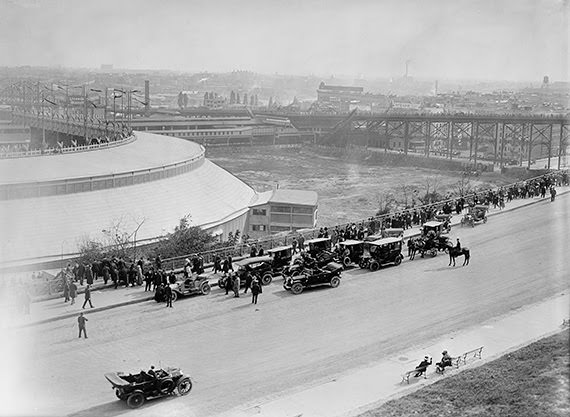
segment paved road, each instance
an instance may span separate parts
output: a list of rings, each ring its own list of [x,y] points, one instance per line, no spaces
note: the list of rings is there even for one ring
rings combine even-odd
[[[151,302],[88,314],[88,340],[76,339],[77,328],[73,319],[32,327],[7,331],[3,357],[15,359],[8,364],[18,372],[0,390],[11,399],[8,403],[26,411],[83,416],[153,415],[208,416],[306,388],[388,358],[397,358],[399,352],[462,328],[467,328],[525,305],[545,299],[568,289],[569,251],[570,195],[562,195],[555,203],[543,202],[500,216],[491,217],[488,223],[472,228],[455,227],[450,237],[460,236],[463,245],[473,249],[470,267],[448,268],[446,255],[404,262],[400,267],[389,267],[374,273],[356,270],[345,273],[340,287],[317,289],[295,296],[284,291],[278,282],[266,288],[257,306],[251,306],[249,298],[233,299],[217,288],[210,296],[180,300],[172,310]],[[152,364],[180,365],[195,378],[195,388],[189,396],[156,401],[135,412],[127,410],[124,404],[116,400],[102,373],[116,370],[137,371]]]

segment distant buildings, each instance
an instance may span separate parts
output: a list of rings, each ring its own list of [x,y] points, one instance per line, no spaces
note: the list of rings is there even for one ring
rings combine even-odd
[[[317,101],[332,108],[341,113],[350,111],[350,106],[352,102],[360,102],[363,95],[363,87],[353,87],[341,86],[327,85],[323,82],[321,82],[317,91]]]

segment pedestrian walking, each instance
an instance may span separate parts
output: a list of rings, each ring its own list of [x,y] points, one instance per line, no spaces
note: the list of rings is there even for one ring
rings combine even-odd
[[[252,302],[253,304],[257,304],[259,294],[262,293],[262,286],[259,281],[259,279],[255,279],[252,283],[251,291],[252,295]]]
[[[88,320],[88,319],[84,317],[84,313],[80,313],[78,320],[79,334],[78,338],[81,338],[82,331],[86,340],[88,337],[87,338],[86,328],[86,323]]]
[[[252,283],[254,279],[253,275],[252,275],[251,271],[246,270],[245,275],[245,287],[244,294],[247,293],[248,289],[251,288]]]
[[[164,289],[164,291],[166,302],[166,307],[168,307],[172,308],[172,300],[173,296],[172,289],[170,286],[171,285],[166,285]]]
[[[85,289],[85,294],[84,292],[85,299],[82,308],[84,309],[86,304],[87,304],[88,301],[91,308],[93,308],[93,306],[91,300],[91,294],[90,285],[87,285]]]
[[[71,305],[74,305],[75,303],[75,299],[77,295],[77,286],[74,281],[71,281],[69,284],[69,295],[71,299]]]

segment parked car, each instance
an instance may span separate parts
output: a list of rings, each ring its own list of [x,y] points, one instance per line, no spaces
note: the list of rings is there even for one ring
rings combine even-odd
[[[273,278],[272,271],[272,259],[268,254],[263,256],[246,258],[232,263],[235,272],[240,279],[240,285],[244,286],[247,273],[259,276],[263,285],[267,285],[270,284]],[[228,277],[226,276],[221,276],[218,281],[219,288],[225,288],[225,284]]]
[[[398,265],[402,262],[403,256],[401,253],[403,240],[400,238],[389,237],[370,242],[366,242],[364,246],[364,253],[359,264],[362,269],[368,268],[372,271],[376,271],[383,265],[391,263]]]
[[[339,257],[341,260],[344,267],[347,267],[354,263],[358,264],[362,256],[364,249],[364,241],[348,239],[338,243],[339,251]]]
[[[176,393],[181,396],[188,394],[192,388],[192,382],[190,376],[186,375],[178,368],[168,367],[164,369],[154,369],[152,366],[149,372],[142,371],[136,374],[126,374],[121,372],[107,373],[103,376],[111,383],[116,395],[120,400],[124,400],[130,408],[138,408],[143,405],[146,400],[172,395]]]
[[[322,268],[306,269],[300,274],[286,278],[283,285],[284,289],[291,291],[294,294],[299,294],[306,288],[325,285],[329,285],[333,288],[339,287],[340,282],[341,272],[343,268],[341,264],[335,262],[331,262]]]
[[[169,285],[171,286],[173,297],[172,302],[176,301],[179,297],[184,296],[195,294],[199,294],[208,295],[211,291],[211,287],[208,280],[208,277],[203,275],[199,275],[187,278],[183,280],[178,280],[174,283]]]

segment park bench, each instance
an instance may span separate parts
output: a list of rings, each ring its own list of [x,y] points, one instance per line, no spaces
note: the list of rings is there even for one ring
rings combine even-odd
[[[462,364],[466,364],[468,359],[477,359],[475,358],[481,359],[483,347],[482,345],[481,347],[471,350],[460,355],[452,358],[452,367],[458,368]],[[436,373],[444,374],[445,368],[440,370],[437,366],[436,368]]]
[[[423,368],[415,368],[406,372],[402,375],[402,382],[406,381],[409,385],[409,379],[412,374],[415,374],[421,371],[424,378],[425,379],[427,379],[427,369],[429,365],[428,365]]]

